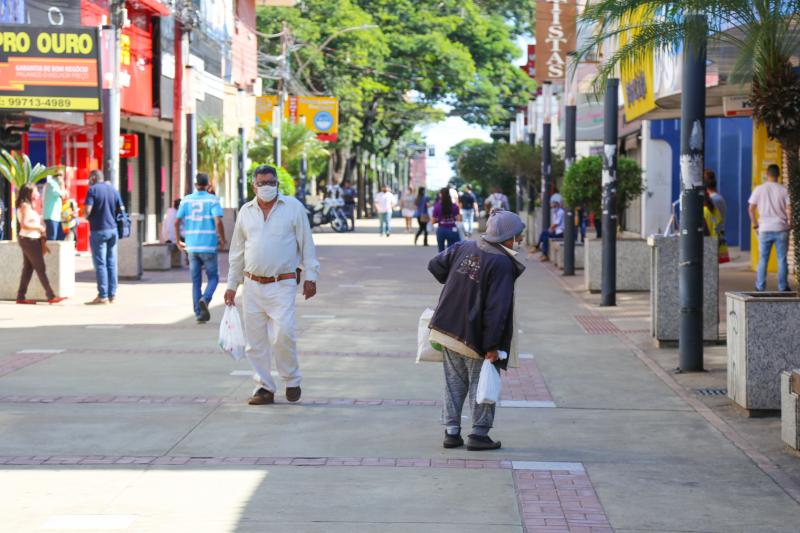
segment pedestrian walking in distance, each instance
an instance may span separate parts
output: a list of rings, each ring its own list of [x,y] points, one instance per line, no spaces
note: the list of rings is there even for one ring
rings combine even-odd
[[[466,185],[463,192],[459,198],[459,202],[464,225],[464,232],[467,237],[471,236],[474,230],[475,212],[475,207],[477,200],[470,185]]]
[[[458,205],[453,202],[449,188],[441,188],[438,200],[433,209],[432,223],[438,226],[436,235],[439,252],[461,240],[458,228],[458,223],[461,219],[460,212]]]
[[[52,241],[63,240],[65,236],[62,227],[62,202],[67,199],[67,191],[62,173],[60,172],[47,178],[44,190],[43,213],[43,217],[45,221],[46,233],[46,239]]]
[[[89,305],[105,305],[115,301],[118,282],[117,255],[119,238],[116,219],[116,215],[124,210],[122,200],[118,192],[111,183],[105,181],[103,173],[99,170],[92,170],[89,175],[90,186],[84,203],[87,217],[90,225],[90,245],[93,263],[95,270],[98,294],[94,300],[85,303]]]
[[[426,193],[425,187],[419,187],[415,203],[415,216],[418,222],[419,228],[415,236],[414,243],[416,245],[420,235],[424,235],[423,246],[429,246],[428,241],[428,225],[430,222],[430,217],[428,209],[428,199]]]
[[[510,353],[512,337],[514,333],[514,284],[525,268],[516,258],[515,244],[521,242],[525,225],[516,214],[502,210],[494,210],[487,223],[487,231],[477,241],[467,240],[455,244],[429,261],[428,269],[438,281],[444,285],[437,308],[430,322],[430,341],[443,345],[444,371],[445,381],[443,417],[445,427],[444,448],[456,448],[465,444],[461,436],[461,415],[465,399],[469,397],[472,415],[472,431],[467,440],[467,449],[475,451],[498,449],[502,444],[489,438],[489,432],[494,423],[495,405],[478,404],[476,400],[478,382],[483,361],[488,359],[499,369],[506,370],[510,358],[499,358],[499,352]]]
[[[42,218],[32,205],[39,197],[39,192],[35,185],[28,183],[20,188],[17,199],[17,217],[20,228],[18,242],[23,254],[23,264],[16,302],[18,304],[35,304],[36,301],[26,299],[26,293],[34,271],[45,291],[48,303],[53,304],[63,301],[65,297],[56,297],[46,273],[44,254],[46,252],[45,235],[47,228],[42,222]]]
[[[379,218],[379,233],[388,237],[391,235],[391,223],[393,211],[397,204],[397,199],[390,189],[388,185],[384,185],[379,193],[374,198],[375,208]]]
[[[243,283],[243,309],[245,333],[247,343],[246,356],[254,370],[257,386],[249,401],[251,405],[273,404],[277,386],[271,375],[272,359],[274,355],[278,373],[286,384],[286,399],[293,403],[300,399],[302,375],[300,371],[296,345],[295,322],[295,300],[301,273],[305,279],[303,283],[303,294],[307,301],[316,294],[316,283],[320,266],[317,260],[311,230],[305,208],[296,198],[279,194],[276,168],[262,164],[255,170],[253,180],[256,198],[242,206],[236,221],[229,253],[229,272],[225,301],[226,305],[233,306],[237,288]]]
[[[195,182],[196,192],[184,197],[179,206],[174,223],[174,235],[180,235],[182,224],[186,242],[177,241],[176,245],[188,254],[191,277],[193,286],[192,291],[193,309],[198,323],[207,323],[210,319],[209,305],[219,281],[217,250],[225,247],[223,219],[223,211],[218,197],[207,191],[210,182],[208,174],[198,173]],[[202,292],[202,277],[204,269],[207,277],[206,289]]]
[[[406,191],[402,194],[400,202],[401,212],[405,222],[406,233],[412,233],[412,220],[416,213],[416,202],[417,196],[414,191],[413,186],[409,185]]]
[[[759,262],[757,270],[756,291],[765,291],[768,264],[773,244],[776,249],[778,268],[778,291],[788,291],[788,263],[790,200],[787,188],[779,183],[780,171],[778,165],[772,164],[767,167],[767,181],[754,189],[748,201],[748,209],[754,230],[758,231],[759,251]]]

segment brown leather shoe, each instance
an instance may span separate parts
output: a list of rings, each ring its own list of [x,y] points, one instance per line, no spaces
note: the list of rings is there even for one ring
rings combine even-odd
[[[290,402],[296,402],[300,400],[301,396],[301,389],[298,385],[297,387],[287,387],[285,392],[287,400]]]
[[[248,405],[265,405],[274,403],[274,393],[267,390],[263,388],[260,388],[254,393],[248,401]]]

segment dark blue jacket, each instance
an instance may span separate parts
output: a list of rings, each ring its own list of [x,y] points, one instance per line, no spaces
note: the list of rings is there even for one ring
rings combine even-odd
[[[526,268],[498,246],[482,240],[475,241],[462,241],[453,245],[429,261],[428,269],[439,282],[444,284],[436,311],[430,322],[430,328],[460,341],[479,354],[497,350],[510,351],[513,333],[514,283]],[[495,363],[500,368],[507,368],[508,359]]]

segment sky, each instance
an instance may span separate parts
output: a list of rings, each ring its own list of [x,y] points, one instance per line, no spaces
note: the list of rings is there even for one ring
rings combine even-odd
[[[435,151],[434,157],[429,157],[426,168],[427,176],[427,188],[434,189],[445,187],[452,176],[453,172],[446,154],[450,147],[467,138],[478,138],[487,141],[491,140],[489,128],[482,127],[469,124],[459,117],[450,117],[441,122],[424,126],[419,129],[425,137],[428,145],[433,147]],[[515,64],[522,64],[524,55],[527,49],[527,44],[533,42],[532,36],[522,36],[517,41],[519,52],[518,57],[514,60]],[[440,107],[447,112],[447,106]]]

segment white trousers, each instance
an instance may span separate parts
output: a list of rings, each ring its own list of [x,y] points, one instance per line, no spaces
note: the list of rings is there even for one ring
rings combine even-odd
[[[299,367],[296,345],[295,320],[295,300],[297,292],[297,285],[294,279],[284,280],[268,284],[260,284],[245,277],[243,297],[244,324],[247,343],[246,356],[255,373],[254,378],[258,384],[256,389],[263,388],[274,393],[277,388],[271,374],[272,360],[274,354],[277,371],[288,387],[295,387],[300,385],[302,377]]]

